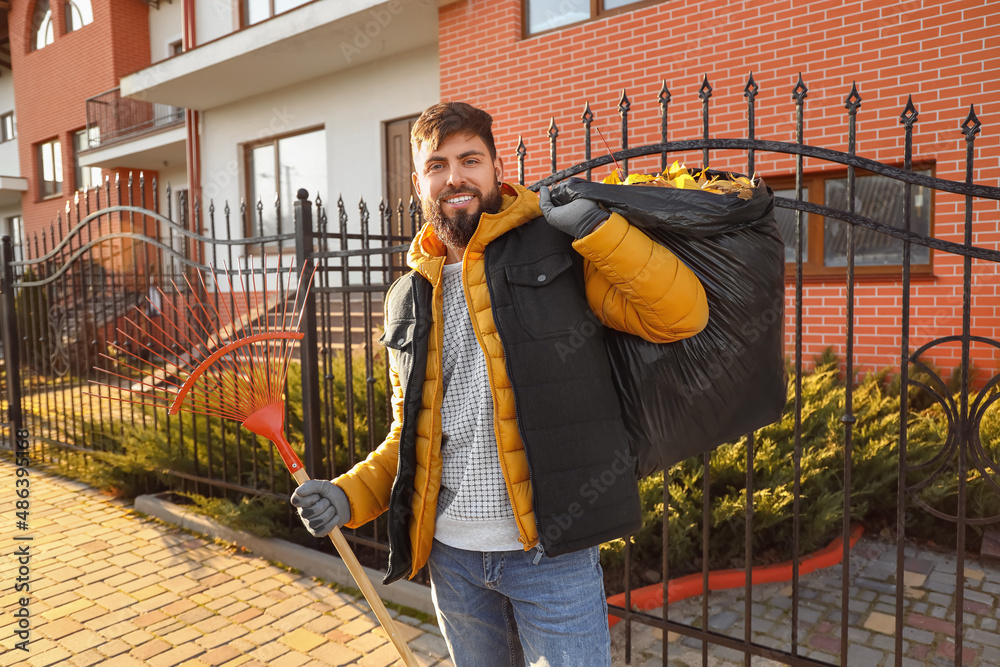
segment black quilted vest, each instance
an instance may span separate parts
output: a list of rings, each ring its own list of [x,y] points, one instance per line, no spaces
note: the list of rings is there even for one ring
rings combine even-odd
[[[584,291],[583,258],[571,248],[571,239],[539,218],[508,232],[488,245],[485,253],[486,275],[494,318],[503,346],[508,373],[514,390],[517,419],[528,462],[538,534],[545,554],[553,556],[593,546],[634,532],[641,524],[641,512],[632,459],[604,344],[604,330],[589,308]],[[409,575],[413,567],[408,527],[412,512],[413,481],[416,470],[415,439],[432,317],[432,286],[416,271],[399,278],[387,294],[384,344],[393,348],[404,396],[403,420],[399,448],[399,464],[388,511],[389,563],[385,584]]]

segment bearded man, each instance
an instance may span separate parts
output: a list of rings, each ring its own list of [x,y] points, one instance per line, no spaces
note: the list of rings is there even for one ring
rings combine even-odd
[[[324,536],[335,526],[358,527],[387,511],[390,552],[386,584],[428,568],[438,620],[456,666],[546,665],[570,667],[610,665],[610,639],[598,544],[630,534],[642,525],[638,489],[604,344],[605,326],[661,343],[694,335],[707,324],[708,308],[702,284],[678,258],[621,217],[584,198],[554,207],[545,188],[538,195],[519,185],[503,182],[503,163],[496,153],[490,114],[464,103],[441,103],[426,110],[411,130],[415,170],[412,178],[427,222],[415,237],[407,258],[412,271],[395,282],[386,296],[384,345],[389,348],[394,421],[384,442],[368,458],[337,479],[306,481],[291,498],[311,533]]]

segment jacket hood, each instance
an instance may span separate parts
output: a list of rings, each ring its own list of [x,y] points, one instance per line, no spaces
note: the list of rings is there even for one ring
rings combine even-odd
[[[486,245],[505,233],[542,215],[539,207],[537,194],[521,185],[504,183],[501,188],[502,202],[500,212],[493,214],[482,214],[477,229],[465,250],[465,256],[482,253]],[[415,237],[408,252],[407,263],[410,268],[416,270],[435,285],[439,280],[446,253],[446,247],[437,237],[431,224],[427,222]]]

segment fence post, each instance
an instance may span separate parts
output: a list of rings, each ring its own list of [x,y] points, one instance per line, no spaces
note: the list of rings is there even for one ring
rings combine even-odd
[[[2,300],[4,357],[8,400],[8,417],[10,424],[10,447],[14,451],[17,432],[23,428],[23,416],[21,402],[21,390],[19,368],[19,354],[13,274],[13,245],[10,236],[4,235],[2,241],[2,253],[0,257],[2,264],[2,276],[0,276],[0,293]]]
[[[316,301],[314,291],[310,290],[307,299],[303,302],[301,331],[305,334],[300,343],[303,418],[304,462],[306,472],[313,478],[327,478],[326,469],[323,465],[324,448],[321,441],[320,411],[321,407],[318,376],[319,370],[317,331]],[[311,203],[306,190],[299,188],[294,208],[296,256],[297,264],[300,268],[312,260],[314,239]]]

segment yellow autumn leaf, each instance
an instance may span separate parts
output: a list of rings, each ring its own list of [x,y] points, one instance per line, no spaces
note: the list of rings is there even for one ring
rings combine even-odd
[[[715,194],[734,194],[744,200],[751,199],[759,183],[756,173],[750,178],[727,173],[725,177],[718,174],[708,175],[705,169],[694,172],[686,168],[676,160],[672,165],[659,174],[630,174],[623,183],[621,179],[621,172],[617,169],[604,179],[603,183],[610,184],[638,185],[684,189],[693,189]]]
[[[704,190],[709,191],[717,186],[719,177],[717,176],[713,176],[709,179],[706,179],[703,173],[698,180],[699,186]]]
[[[689,175],[686,167],[675,160],[671,166],[666,170],[664,172],[664,176],[669,180],[671,180],[683,173]]]
[[[680,173],[677,177],[672,179],[674,187],[681,189],[701,189],[697,182],[686,172],[684,173]]]

